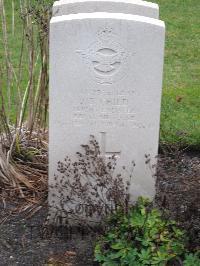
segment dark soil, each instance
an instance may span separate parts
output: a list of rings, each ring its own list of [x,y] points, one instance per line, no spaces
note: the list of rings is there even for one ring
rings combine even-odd
[[[170,218],[174,219],[179,222],[180,226],[184,228],[187,232],[190,239],[189,248],[194,250],[200,248],[200,153],[196,152],[184,153],[186,154],[177,153],[172,156],[160,156],[159,161],[157,183],[156,187],[157,191],[155,200],[158,206],[167,209],[169,213]]]
[[[95,233],[86,234],[88,233],[86,231],[73,228],[74,229],[63,227],[51,228],[45,224],[47,213],[47,206],[45,206],[35,215],[29,219],[25,218],[24,215],[15,215],[2,224],[0,226],[0,265],[5,266],[24,265],[29,266],[38,266],[47,265],[51,266],[64,265],[81,265],[79,266],[93,265],[93,248],[95,236]],[[3,217],[8,214],[8,210],[13,208],[15,206],[9,206],[6,210],[1,212],[0,216]]]
[[[64,228],[53,229],[45,226],[45,222],[47,214],[47,206],[43,206],[41,210],[31,218],[27,218],[25,214],[10,214],[15,207],[13,203],[4,208],[1,204],[0,209],[0,265],[5,266],[25,265],[28,266],[42,266],[47,265],[51,266],[62,265],[71,265],[88,266],[94,265],[93,260],[93,247],[97,234],[83,230]],[[159,165],[157,183],[156,204],[169,210],[169,215],[178,221],[182,227],[186,229],[190,238],[190,248],[193,249],[200,247],[200,153],[191,153],[177,154],[172,156],[166,155],[160,155],[159,160]]]

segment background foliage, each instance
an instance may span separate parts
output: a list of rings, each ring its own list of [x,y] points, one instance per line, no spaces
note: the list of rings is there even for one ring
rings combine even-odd
[[[166,22],[166,42],[163,92],[161,122],[161,133],[160,135],[161,143],[168,144],[172,144],[177,143],[181,146],[191,146],[197,149],[200,145],[200,113],[199,109],[200,95],[200,63],[200,15],[200,4],[199,0],[156,0],[160,7],[160,18]],[[1,67],[0,81],[1,91],[3,90],[7,121],[16,122],[19,118],[21,109],[29,117],[29,121],[33,118],[33,114],[36,107],[37,100],[35,97],[38,93],[45,96],[45,100],[39,103],[38,110],[44,110],[43,117],[38,119],[47,121],[48,97],[48,80],[47,69],[44,68],[48,66],[48,47],[41,47],[41,42],[48,44],[41,33],[45,28],[41,25],[40,17],[47,21],[47,17],[46,7],[52,5],[53,0],[32,1],[24,0],[6,1],[1,0],[1,7],[4,2],[5,12],[5,21],[0,24],[0,63]],[[45,53],[45,64],[42,70],[46,75],[45,80],[40,81],[40,77],[42,65],[41,50]],[[7,49],[7,56],[5,50],[5,40],[3,32],[6,21]],[[29,104],[22,105],[23,97],[29,83],[28,94],[24,96]],[[21,18],[21,13],[24,13],[24,9],[32,12],[25,16],[25,20]],[[15,71],[17,79],[13,75],[12,66]],[[8,58],[10,62],[10,67],[7,61]]]

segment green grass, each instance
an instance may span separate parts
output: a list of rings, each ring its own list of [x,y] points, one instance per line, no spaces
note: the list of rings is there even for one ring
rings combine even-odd
[[[161,142],[165,142],[171,144],[178,143],[184,146],[189,145],[200,149],[200,0],[154,0],[160,5],[160,18],[166,22],[166,41],[165,58],[162,105],[161,126]],[[17,64],[20,54],[22,28],[20,19],[16,17],[15,30],[15,36],[11,32],[11,0],[5,1],[9,33],[9,45],[11,52],[11,56],[17,70]],[[24,58],[24,74],[22,80],[21,87],[22,91],[26,85],[28,79],[27,75],[28,71],[27,58]],[[4,66],[3,59],[4,53],[1,41],[1,25],[0,28],[0,64]],[[13,90],[13,95],[16,95],[16,88],[14,83]],[[6,83],[4,79],[4,90],[6,93]],[[19,0],[15,2],[17,8]],[[15,111],[13,106],[12,113],[14,114]]]
[[[15,0],[15,20],[14,35],[12,32],[12,4],[11,0],[6,1],[4,0],[5,9],[7,26],[8,38],[9,54],[12,62],[15,68],[16,74],[19,72],[19,63],[21,51],[22,43],[22,37],[23,33],[22,20],[19,16],[19,0]],[[22,77],[20,83],[20,89],[23,93],[27,85],[28,81],[28,58],[27,47],[24,47],[25,52],[23,56],[22,73]],[[8,109],[7,112],[10,116],[13,121],[15,117],[16,107],[18,99],[17,96],[17,86],[15,82],[13,82],[11,88],[11,109]],[[0,62],[1,70],[3,73],[4,78],[6,75],[5,52],[4,53],[3,38],[2,25],[0,20]],[[2,81],[3,87],[3,91],[6,98],[8,99],[8,96],[7,81],[5,77]],[[6,102],[8,105],[8,100]]]
[[[161,125],[161,132],[160,136],[161,142],[166,142],[171,144],[178,143],[184,146],[192,146],[196,148],[200,148],[200,14],[200,0],[156,0],[160,7],[160,19],[165,21],[166,25],[166,36],[165,59],[164,71],[163,92],[162,104]]]
[[[167,89],[191,89],[200,87],[200,26],[199,28],[200,22],[200,0],[159,0],[155,1],[160,5],[160,18],[165,21],[166,25],[166,44],[165,55],[164,88]]]
[[[173,144],[178,143],[182,146],[190,146],[199,150],[200,146],[200,101],[199,96],[200,92],[199,88],[188,89],[180,88],[178,89],[164,89],[163,94],[162,104],[161,121],[161,131],[160,136],[162,142]]]

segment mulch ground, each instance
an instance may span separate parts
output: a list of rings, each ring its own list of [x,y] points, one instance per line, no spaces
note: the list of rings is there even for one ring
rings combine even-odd
[[[5,266],[24,265],[29,266],[42,266],[46,265],[53,266],[62,265],[71,266],[69,265],[90,266],[95,265],[93,262],[93,248],[97,234],[93,232],[89,233],[83,230],[64,228],[58,228],[58,229],[46,227],[45,223],[47,215],[47,207],[46,202],[42,207],[35,215],[28,217],[26,213],[19,213],[13,211],[18,205],[18,203],[6,202],[6,206],[2,202],[0,206],[0,265]],[[169,212],[170,217],[176,219],[182,227],[186,229],[190,238],[190,248],[193,250],[200,247],[200,156],[200,152],[192,153],[177,153],[174,155],[159,155],[159,162],[157,185],[156,184],[157,191],[155,201],[158,206],[166,208]]]

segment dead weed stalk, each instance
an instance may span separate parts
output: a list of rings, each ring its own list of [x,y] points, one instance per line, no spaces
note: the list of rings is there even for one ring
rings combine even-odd
[[[10,29],[7,20],[7,12],[4,0],[0,0],[0,11],[2,32],[0,38],[3,49],[3,55],[1,59],[0,78],[0,193],[7,191],[12,194],[14,192],[31,202],[36,202],[35,198],[40,199],[46,197],[47,185],[47,145],[48,141],[47,136],[48,102],[48,86],[49,80],[48,75],[49,53],[49,44],[48,40],[49,32],[49,23],[51,15],[51,7],[52,1],[35,0],[33,1],[20,1],[15,6],[13,0],[11,3],[12,17],[12,21]],[[13,53],[10,47],[10,42],[15,35],[20,33],[15,28],[15,21],[21,21],[21,33],[20,37],[21,43],[20,54],[18,59],[12,57]],[[18,34],[15,38],[19,38]]]

